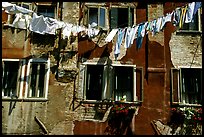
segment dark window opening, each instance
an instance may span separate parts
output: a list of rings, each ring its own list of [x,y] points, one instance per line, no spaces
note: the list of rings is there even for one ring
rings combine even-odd
[[[89,11],[89,22],[87,23],[92,24],[93,22],[97,23],[98,26],[105,27],[105,8],[90,8]]]
[[[38,12],[37,10],[38,15],[42,15],[46,17],[56,18],[55,17],[55,6],[48,6],[42,5],[38,5]]]
[[[31,63],[31,75],[30,90],[31,93],[28,94],[30,94],[29,97],[44,97],[44,88],[45,72],[45,64],[39,64]]]
[[[131,26],[134,24],[134,9],[132,8],[130,8],[130,10],[127,8],[112,8],[110,12],[110,27],[111,29],[116,28],[122,28],[126,27]]]
[[[100,65],[87,65],[87,69],[86,86],[86,99],[89,100],[101,100],[102,98],[102,93],[103,71],[104,66]]]
[[[129,102],[133,101],[133,80],[134,82],[133,77],[133,68],[131,67],[114,67],[114,89],[115,93],[114,91],[115,100],[118,101],[122,99],[123,98],[127,99],[125,100],[127,101],[131,101]]]
[[[183,68],[181,69],[182,79],[182,100],[186,102],[184,103],[195,104],[201,104],[202,98],[202,92],[201,88],[202,80],[202,70],[200,69],[187,69]]]
[[[17,95],[17,91],[18,75],[19,65],[19,61],[4,61],[4,63],[2,69],[2,90],[4,95],[3,96],[11,97],[12,95],[16,96]]]

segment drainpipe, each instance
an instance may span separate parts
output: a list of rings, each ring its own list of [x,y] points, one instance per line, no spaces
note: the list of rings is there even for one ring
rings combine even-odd
[[[146,72],[145,73],[145,77],[148,84],[148,65],[149,67],[148,62],[148,34],[146,34],[146,38],[145,51],[145,63],[146,61],[145,66],[145,70]],[[146,19],[148,22],[148,4],[147,2],[146,9]]]
[[[60,27],[59,34],[58,44],[57,53],[57,64],[56,77],[57,81],[58,79],[59,75],[58,77],[59,69],[58,71],[60,59],[60,53],[61,43],[60,45],[61,41],[61,36],[62,30]],[[62,21],[62,14],[63,2],[59,2],[59,6],[60,12],[59,10],[60,14],[60,21]]]

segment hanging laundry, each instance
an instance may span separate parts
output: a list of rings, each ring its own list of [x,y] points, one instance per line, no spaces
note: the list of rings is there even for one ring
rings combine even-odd
[[[118,29],[112,29],[111,31],[105,39],[106,42],[110,42],[116,34],[118,31]]]
[[[89,38],[93,38],[97,36],[99,34],[100,30],[98,29],[93,28],[89,28],[88,30],[88,34]]]
[[[13,14],[19,13],[26,14],[33,13],[33,11],[27,9],[16,5],[17,4],[13,4],[6,2],[2,2],[2,8],[4,8],[6,13]]]
[[[137,36],[137,31],[139,26],[138,25],[132,28],[134,29],[131,31],[133,31],[130,39],[131,39],[131,44],[133,44],[134,40]]]
[[[131,44],[131,36],[133,32],[132,30],[135,30],[133,28],[129,27],[126,29],[125,40],[124,48],[125,46],[125,48],[129,48]]]
[[[141,48],[142,42],[143,42],[143,38],[145,34],[145,28],[146,30],[147,21],[146,23],[139,25],[138,32],[138,36],[136,40],[136,44],[138,49]]]
[[[164,28],[167,22],[172,22],[172,18],[173,12],[169,13],[167,13],[166,16],[162,17],[162,21],[160,30],[163,31]]]
[[[193,15],[195,15],[196,14],[198,9],[202,6],[202,3],[200,2],[195,2],[195,5]]]
[[[31,31],[41,34],[51,34],[55,35],[55,33],[58,28],[58,21],[55,19],[50,18],[46,17],[45,17],[42,15],[39,16],[35,13],[34,12],[32,20],[30,24],[30,31]]]
[[[117,39],[116,44],[114,51],[114,53],[116,57],[117,59],[117,57],[120,53],[120,47],[122,43],[125,33],[125,29],[123,29],[119,28],[118,31]]]
[[[162,19],[161,23],[160,30],[164,30],[163,29],[166,23],[166,16],[163,16]]]
[[[192,22],[194,10],[195,4],[195,2],[191,2],[193,3],[189,3],[188,6],[188,7],[185,19],[185,23],[189,23]]]
[[[13,27],[21,29],[28,29],[31,21],[32,19],[33,18],[29,15],[20,13],[17,13],[15,16],[15,18],[12,24]]]
[[[155,19],[154,19],[151,24],[151,29],[152,35],[153,37],[156,33],[156,24],[157,20]]]
[[[145,22],[142,29],[141,34],[142,37],[146,36],[145,35],[145,31],[148,24],[148,22]]]
[[[165,22],[172,22],[172,16],[174,12],[173,10],[171,13],[167,13],[165,20]]]
[[[79,25],[75,26],[72,26],[71,29],[72,35],[76,37],[77,36],[79,32],[85,31],[85,28],[81,26],[77,26]],[[88,35],[92,35],[94,34],[90,34]],[[91,33],[90,31],[89,33]],[[93,33],[93,32],[92,31],[92,33]]]
[[[43,15],[39,16],[35,13],[34,12],[33,16],[30,26],[30,31],[31,31],[41,34],[45,34],[46,32],[47,25],[44,20],[44,17],[42,16]]]
[[[58,29],[58,21],[55,19],[47,17],[44,17],[45,21],[46,25],[47,23],[46,31],[45,29],[46,33],[51,34],[55,34],[57,29]]]
[[[64,28],[63,26],[62,33],[63,39],[69,38],[67,39],[69,39],[71,35],[71,31],[73,24],[69,24],[67,23],[66,23]]]
[[[155,31],[156,33],[160,32],[161,28],[162,21],[162,17],[159,17],[156,22]]]
[[[151,22],[148,22],[148,24],[146,28],[147,32],[148,31],[152,30],[150,29],[151,27]]]
[[[180,17],[181,13],[181,8],[176,8],[173,15],[173,22],[172,22],[174,26],[179,26]]]
[[[94,38],[95,37],[99,34],[100,30],[95,28],[96,27],[92,22],[92,25],[89,24],[89,26],[87,32],[88,30],[87,34],[88,32],[88,37],[90,38]],[[94,26],[93,27],[93,25],[94,25]]]
[[[179,28],[182,28],[183,25],[185,20],[186,13],[188,6],[183,7],[181,9],[181,13],[179,23]]]

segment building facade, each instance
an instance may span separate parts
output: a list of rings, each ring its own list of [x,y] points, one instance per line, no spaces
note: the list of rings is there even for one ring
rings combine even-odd
[[[66,2],[14,2],[17,6],[24,7],[27,11],[21,10],[17,7],[15,11],[10,10],[13,5],[3,5],[2,12],[2,131],[3,134],[33,134],[38,135],[42,134],[55,135],[76,135],[87,134],[91,135],[118,134],[153,135],[157,133],[152,125],[152,121],[160,119],[165,125],[171,121],[171,109],[177,107],[201,108],[202,104],[201,80],[202,70],[202,7],[200,6],[194,16],[193,21],[189,22],[187,21],[173,20],[173,15],[181,9],[182,13],[180,18],[181,20],[189,3],[175,3],[171,2],[157,3],[147,3],[136,2],[128,3],[108,2],[100,3]],[[115,106],[131,106],[134,111],[133,113],[128,109],[127,115],[122,116],[128,118],[120,125],[123,127],[110,126],[110,118]],[[171,17],[163,26],[159,31],[155,31],[150,24],[157,21],[167,15]],[[132,28],[137,28],[137,38],[134,34],[132,41],[127,41]],[[142,28],[145,24],[146,31],[142,33]],[[117,129],[121,129],[120,133]]]

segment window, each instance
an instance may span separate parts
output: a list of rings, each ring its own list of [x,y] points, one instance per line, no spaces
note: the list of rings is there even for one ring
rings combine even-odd
[[[6,98],[9,97],[18,96],[19,92],[20,82],[20,69],[21,71],[20,62],[18,59],[3,59],[2,62],[2,97]]]
[[[114,79],[112,83],[113,86],[114,98],[115,101],[120,101],[122,98],[127,101],[130,102],[136,101],[133,97],[137,96],[136,95],[135,82],[136,76],[136,72],[134,67],[120,66],[113,66],[113,79]],[[124,74],[125,72],[125,76]]]
[[[109,14],[110,16],[110,27],[111,29],[116,28],[122,28],[126,27],[131,26],[134,24],[134,8],[116,8],[112,7]]]
[[[201,16],[200,9],[198,9],[198,11],[193,17],[193,18],[192,22],[188,23],[185,23],[185,21],[181,29],[179,30],[186,31],[201,31],[201,26],[199,25],[203,23],[201,23],[202,19],[201,21]]]
[[[29,62],[27,76],[28,74],[28,77],[27,81],[29,81],[27,86],[27,90],[26,97],[29,98],[47,98],[48,87],[49,77],[49,71],[50,71],[49,67],[50,65],[49,60],[39,59],[31,59]]]
[[[102,65],[87,65],[86,72],[87,70],[86,77],[86,81],[85,88],[86,86],[85,91],[86,91],[85,94],[87,100],[102,100],[102,90],[103,90],[102,88],[104,83],[103,82],[103,76],[104,66]]]
[[[202,68],[183,68],[175,69],[175,68],[171,70],[171,82],[172,102],[175,103],[187,105],[194,105],[201,104],[202,98],[202,91],[201,87],[202,81]]]
[[[2,99],[10,99],[14,97],[16,97],[19,99],[47,99],[48,89],[49,76],[50,68],[50,60],[44,59],[30,59],[28,60],[24,59],[18,60],[20,59],[2,59]]]
[[[88,13],[88,24],[92,24],[94,22],[98,24],[98,26],[103,27],[101,28],[105,28],[106,24],[105,22],[105,18],[106,14],[105,15],[106,11],[105,8],[100,7],[98,8],[89,8]]]
[[[38,15],[42,15],[46,17],[56,18],[55,17],[55,7],[57,6],[51,5],[38,5],[37,7],[37,11]]]
[[[136,66],[134,65],[120,65],[110,64],[112,65],[105,64],[101,65],[95,64],[83,64],[82,67],[83,72],[82,70],[81,76],[83,80],[81,81],[82,87],[83,96],[84,100],[88,101],[91,100],[97,100],[99,101],[105,99],[111,99],[115,101],[125,100],[127,102],[135,102],[140,101],[142,100],[142,96],[140,91],[144,88],[140,87],[143,86],[142,82],[143,80],[139,76],[137,80],[140,81],[140,85],[138,85],[138,91],[136,88]],[[139,74],[142,71],[138,71]],[[142,73],[141,76],[143,75]]]

